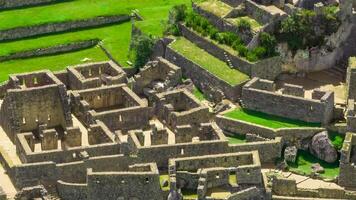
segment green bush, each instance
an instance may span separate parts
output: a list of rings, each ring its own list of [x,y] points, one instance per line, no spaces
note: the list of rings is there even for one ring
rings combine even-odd
[[[258,56],[256,55],[254,51],[248,51],[246,57],[247,60],[251,62],[256,62],[258,60]]]
[[[169,12],[169,16],[168,21],[165,25],[164,33],[165,35],[169,35],[180,36],[181,34],[179,28],[177,24],[185,19],[187,12],[187,6],[183,4],[181,5],[177,5],[172,8]]]
[[[241,19],[237,24],[237,27],[239,31],[251,31],[251,26],[250,22],[245,19]]]
[[[247,47],[241,44],[239,45],[237,45],[236,49],[238,52],[240,56],[245,57],[247,56],[248,52],[248,51]]]
[[[307,10],[302,10],[298,11],[285,19],[281,22],[281,26],[279,32],[279,39],[287,42],[290,49],[295,51],[299,49],[304,49],[323,45],[325,42],[325,37],[337,31],[340,23],[337,17],[337,8],[332,6],[328,7],[325,7],[322,16],[317,16],[315,12]],[[316,27],[318,31],[316,33]]]
[[[259,40],[260,46],[264,48],[265,50],[265,54],[262,56],[267,57],[275,56],[277,54],[276,51],[277,42],[276,38],[268,33],[265,32],[261,32],[259,36]]]
[[[132,39],[131,44],[130,55],[131,59],[133,62],[133,66],[137,68],[141,68],[142,67],[148,62],[150,57],[152,53],[152,51],[156,41],[152,36],[148,36],[144,34],[139,34],[141,35],[134,36]]]
[[[258,47],[257,47],[253,49],[252,48],[252,53],[259,59],[264,58],[266,55],[267,51],[265,47],[260,46]]]

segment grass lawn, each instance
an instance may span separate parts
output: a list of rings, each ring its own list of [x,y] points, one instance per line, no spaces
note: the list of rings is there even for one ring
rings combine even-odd
[[[229,144],[239,144],[246,143],[246,136],[244,135],[238,135],[236,134],[232,136],[228,135],[230,136],[226,136],[228,140]]]
[[[218,59],[202,49],[201,49],[186,39],[182,38],[178,38],[176,41],[171,44],[171,47],[179,53],[184,56],[203,67],[205,69],[219,78],[234,86],[249,80],[249,77],[245,74],[235,69],[231,69],[226,63]]]
[[[214,14],[215,15],[219,17],[223,17],[229,13],[233,10],[233,8],[227,4],[219,0],[207,0],[198,4],[200,8]]]
[[[203,93],[196,87],[194,87],[193,91],[193,95],[199,100],[201,101],[206,100],[206,99]]]
[[[163,181],[167,180],[169,183],[169,175],[167,174],[163,174],[165,175],[160,175],[160,185],[162,190],[164,191],[168,191],[170,189],[170,185],[169,184],[165,187],[162,185]]]
[[[90,29],[79,31],[60,34],[51,35],[40,37],[9,42],[4,43],[0,43],[0,56],[7,56],[13,53],[23,51],[36,49],[65,44],[77,41],[81,41],[99,38],[102,41],[103,45],[114,57],[117,61],[125,66],[129,49],[131,34],[131,23],[124,23],[122,24],[109,26],[98,28]],[[0,62],[1,67],[3,63]]]
[[[144,20],[135,22],[135,25],[148,35],[161,36],[164,28],[162,23],[167,20],[169,11],[174,5],[181,4],[185,4],[189,5],[190,0],[119,0],[74,0],[68,2],[36,7],[4,11],[0,12],[0,29],[5,29],[22,26],[27,26],[45,23],[55,22],[86,18],[102,15],[109,15],[123,13],[129,13],[136,8]],[[114,59],[125,67],[129,67],[127,64],[129,47],[131,39],[131,21],[126,23],[118,24],[102,27],[36,37],[8,42],[0,43],[0,56],[5,56],[17,52],[65,44],[76,41],[81,41],[91,39],[100,39],[104,47],[113,55]],[[0,70],[0,82],[7,79],[7,72],[15,73],[31,71],[42,69],[53,69],[60,70],[66,67],[65,63],[70,63],[71,65],[80,64],[80,61],[75,62],[72,56],[67,57],[64,53],[63,56],[52,56],[38,58],[39,62],[34,58],[25,60],[16,60],[5,62],[0,62],[0,68],[5,70]],[[49,61],[51,58],[57,58],[62,60]],[[48,65],[44,65],[43,60],[48,60]],[[102,57],[102,53],[99,53],[95,58]],[[54,62],[56,66],[49,66]],[[76,55],[79,53],[69,54],[70,55]],[[19,67],[19,69],[13,69],[15,67]],[[26,62],[26,66],[22,65]],[[91,57],[91,54],[86,57]],[[4,69],[10,67],[11,69]]]
[[[251,26],[251,29],[254,31],[259,31],[262,26],[261,24],[254,19],[248,16],[242,16],[244,17],[233,18],[227,19],[228,21],[237,26],[239,24],[241,20],[245,20],[249,22]]]
[[[30,26],[47,23],[58,22],[90,18],[102,16],[121,14],[130,14],[132,10],[137,9],[142,13],[143,17],[167,15],[166,13],[160,13],[164,10],[166,10],[176,4],[187,3],[191,1],[183,0],[74,0],[72,1],[68,1],[61,3],[54,4],[23,9],[18,9],[0,12],[0,30],[17,27]]]
[[[302,121],[285,118],[267,114],[255,111],[243,109],[242,108],[238,108],[234,110],[223,115],[229,118],[240,120],[252,123],[270,128],[276,129],[281,128],[305,127],[319,127],[321,123],[310,123]]]
[[[288,163],[290,171],[295,172],[299,174],[310,175],[312,171],[311,168],[312,164],[317,163],[318,163],[325,169],[325,173],[320,175],[325,178],[332,179],[336,177],[339,173],[339,163],[338,161],[334,163],[330,164],[318,159],[306,151],[298,150],[298,154],[296,163],[294,164]]]
[[[27,59],[13,60],[5,62],[0,63],[0,82],[4,81],[8,79],[8,74],[20,73],[25,72],[35,71],[39,70],[46,69],[53,71],[58,71],[64,69],[66,66],[75,65],[79,63],[84,63],[81,61],[85,58],[89,58],[91,62],[100,61],[104,61],[109,59],[102,50],[98,47],[88,49],[69,53],[50,56],[31,58]]]
[[[340,134],[336,132],[328,131],[328,134],[329,138],[331,141],[334,147],[339,150],[342,148],[345,137],[345,135]]]

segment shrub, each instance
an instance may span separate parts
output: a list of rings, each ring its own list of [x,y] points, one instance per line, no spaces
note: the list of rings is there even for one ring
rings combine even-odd
[[[265,32],[261,32],[259,36],[259,42],[261,47],[265,48],[265,52],[266,51],[264,56],[267,57],[275,56],[276,55],[276,51],[277,41],[275,37]]]
[[[240,56],[245,57],[247,56],[248,50],[245,45],[239,44],[241,45],[237,45],[237,47],[236,47],[238,52]]]
[[[258,56],[252,51],[248,51],[246,57],[247,60],[253,62],[257,61],[258,60]]]
[[[130,55],[131,59],[133,62],[134,67],[139,68],[143,67],[149,60],[150,56],[151,56],[154,45],[156,41],[152,36],[148,36],[144,34],[140,34],[142,35],[134,36],[132,39],[131,44]]]
[[[169,12],[169,20],[170,24],[177,24],[175,23],[180,22],[184,20],[185,19],[187,10],[187,6],[183,4],[181,5],[177,5],[172,8]]]
[[[238,22],[237,27],[239,31],[249,31],[251,30],[251,26],[250,22],[245,19],[242,19]]]
[[[267,51],[265,47],[259,46],[261,47],[257,47],[252,50],[252,53],[259,59],[266,57]]]

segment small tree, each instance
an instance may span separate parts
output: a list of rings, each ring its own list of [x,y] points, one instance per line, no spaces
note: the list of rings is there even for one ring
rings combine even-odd
[[[260,46],[264,48],[265,50],[265,55],[262,56],[267,57],[275,56],[276,54],[276,50],[277,42],[276,38],[268,33],[264,32],[261,32],[259,36],[259,40]]]
[[[148,36],[144,34],[140,34],[138,35],[133,37],[130,52],[131,50],[130,55],[131,59],[133,62],[133,66],[136,68],[140,68],[144,66],[149,60],[153,50],[156,40],[152,36]]]
[[[178,27],[178,23],[184,20],[186,16],[187,6],[183,4],[181,5],[177,5],[172,8],[169,12],[169,16],[167,24],[167,26],[164,31],[166,35],[172,34],[171,35],[179,36],[180,34],[179,28]]]

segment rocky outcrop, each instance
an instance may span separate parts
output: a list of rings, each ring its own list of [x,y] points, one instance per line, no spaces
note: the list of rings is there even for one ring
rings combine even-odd
[[[327,131],[324,131],[317,134],[313,137],[311,142],[309,146],[309,150],[311,154],[312,154],[318,158],[325,161],[329,163],[332,163],[336,161],[338,157],[337,151],[332,144],[329,138],[328,139],[328,135]]]

